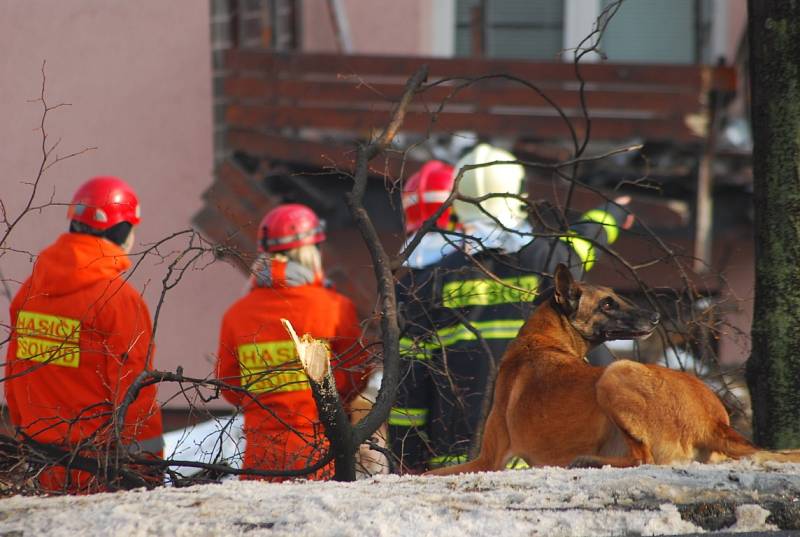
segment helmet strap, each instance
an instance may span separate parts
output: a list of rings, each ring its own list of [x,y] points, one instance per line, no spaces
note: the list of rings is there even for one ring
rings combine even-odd
[[[128,238],[133,227],[132,223],[126,222],[121,222],[105,230],[99,230],[76,220],[71,220],[69,229],[70,233],[76,233],[87,234],[92,236],[104,238],[121,247]]]

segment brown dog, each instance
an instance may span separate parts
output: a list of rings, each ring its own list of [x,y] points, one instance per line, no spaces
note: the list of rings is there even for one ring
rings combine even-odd
[[[442,475],[503,469],[510,457],[519,456],[532,466],[560,466],[595,467],[610,465],[618,467],[691,461],[709,462],[754,455],[761,459],[800,461],[798,453],[760,452],[730,426],[728,414],[717,396],[696,377],[659,366],[621,360],[606,367],[592,367],[584,359],[590,347],[611,339],[634,339],[650,335],[659,321],[659,314],[639,309],[607,288],[577,283],[564,265],[558,265],[555,274],[554,298],[538,306],[502,357],[495,386],[493,405],[486,421],[480,452],[477,458],[464,464],[436,469],[428,474]]]

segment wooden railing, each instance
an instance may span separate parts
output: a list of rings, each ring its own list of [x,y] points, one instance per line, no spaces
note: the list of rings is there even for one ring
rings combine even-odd
[[[319,54],[282,54],[265,51],[235,50],[228,53],[226,64],[228,71],[224,90],[229,103],[225,114],[229,146],[257,153],[270,145],[274,134],[309,128],[349,133],[360,138],[385,125],[392,105],[402,92],[405,80],[424,62],[430,67],[429,83],[448,79],[430,87],[418,95],[403,124],[403,131],[424,134],[470,130],[482,135],[547,140],[572,139],[571,125],[579,139],[590,129],[591,140],[618,141],[635,139],[683,144],[700,144],[706,138],[711,93],[726,94],[735,92],[735,71],[726,67],[660,65],[586,64],[579,69],[585,83],[583,97],[591,122],[585,121],[575,66],[568,63],[467,59],[414,58],[383,56],[350,56]],[[486,77],[458,90],[467,79]]]
[[[659,65],[589,64],[579,66],[584,92],[573,64],[477,59],[455,59],[274,53],[269,51],[233,50],[227,54],[224,93],[227,103],[224,117],[227,148],[256,157],[262,167],[281,161],[303,169],[326,168],[351,169],[355,155],[353,141],[366,139],[384,127],[408,77],[423,63],[429,66],[428,87],[414,98],[401,130],[420,136],[467,130],[487,137],[502,136],[517,141],[555,143],[588,137],[594,142],[626,143],[632,141],[670,143],[697,153],[699,162],[709,164],[713,151],[712,109],[736,91],[735,70],[725,67]],[[218,167],[215,184],[205,193],[206,205],[194,221],[215,240],[243,251],[252,251],[256,224],[265,211],[280,199],[273,199],[258,172],[251,172],[229,160]],[[420,165],[398,152],[373,163],[376,176],[407,177]],[[709,243],[699,236],[695,239],[697,255],[703,259]],[[709,184],[709,174],[698,173],[698,184]],[[710,212],[699,212],[696,221],[709,220]],[[710,195],[698,196],[698,207]],[[709,165],[699,165],[698,170],[711,170]]]

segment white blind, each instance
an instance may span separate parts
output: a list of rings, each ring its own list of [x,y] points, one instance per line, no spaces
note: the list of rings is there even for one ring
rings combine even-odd
[[[628,0],[623,4],[609,24],[601,44],[610,62],[683,63],[695,63],[697,59],[697,40],[696,13],[698,5],[696,0]],[[604,6],[610,3],[610,0],[604,0]]]
[[[484,19],[485,50],[487,57],[552,60],[556,58],[563,45],[563,24],[564,9],[562,0],[486,0]],[[472,8],[480,4],[480,0],[456,0],[456,54],[463,56],[471,54],[471,40],[470,25]]]

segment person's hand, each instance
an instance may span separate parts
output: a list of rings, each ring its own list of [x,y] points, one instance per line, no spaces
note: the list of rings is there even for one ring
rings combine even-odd
[[[620,227],[625,230],[630,229],[633,225],[635,221],[635,217],[632,213],[628,213],[626,218],[624,222]],[[617,197],[613,201],[618,205],[624,207],[628,206],[631,201],[631,196],[627,195]]]

